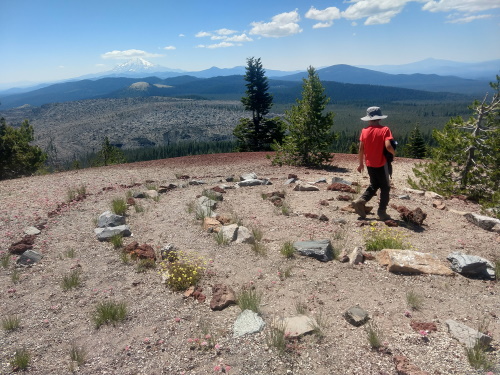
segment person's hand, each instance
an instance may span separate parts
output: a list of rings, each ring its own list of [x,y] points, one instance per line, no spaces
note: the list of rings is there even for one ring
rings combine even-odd
[[[364,166],[365,165],[361,164],[357,167],[357,171],[361,173],[363,171],[364,167]]]

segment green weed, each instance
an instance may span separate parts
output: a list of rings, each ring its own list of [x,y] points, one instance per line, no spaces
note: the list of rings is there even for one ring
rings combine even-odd
[[[63,278],[61,284],[64,291],[67,291],[81,286],[81,280],[80,276],[81,274],[79,270],[78,269],[74,269],[67,275],[63,276]]]
[[[421,309],[423,305],[423,297],[414,291],[412,290],[411,290],[406,293],[406,300],[408,307],[412,310],[416,311],[421,310]]]
[[[286,241],[282,246],[280,250],[280,252],[285,258],[289,259],[294,257],[295,255],[295,249],[292,242],[290,241]]]
[[[103,301],[98,303],[95,309],[92,319],[97,329],[101,326],[109,323],[114,324],[120,322],[126,319],[127,313],[127,305],[123,302],[107,301]]]
[[[8,316],[2,317],[2,326],[3,330],[8,331],[13,331],[19,328],[20,326],[20,318],[16,315],[12,315]]]
[[[383,346],[382,345],[382,341],[383,341],[381,333],[375,322],[369,322],[365,327],[365,333],[366,331],[368,341],[372,349],[378,349]]]
[[[124,198],[114,198],[111,204],[111,211],[117,215],[121,215],[121,216],[125,215],[125,214],[127,210],[127,204]]]
[[[253,288],[246,288],[241,291],[237,297],[237,303],[242,311],[246,310],[250,310],[256,313],[259,313],[260,309],[261,298],[261,294]]]
[[[381,229],[377,228],[374,222],[364,234],[365,240],[365,246],[367,251],[379,251],[383,249],[404,249],[410,247],[406,243],[403,234],[389,227],[385,227]]]
[[[22,349],[16,349],[14,355],[13,359],[11,361],[11,365],[14,371],[22,370],[26,370],[29,366],[31,358],[30,353],[24,348],[20,348]]]

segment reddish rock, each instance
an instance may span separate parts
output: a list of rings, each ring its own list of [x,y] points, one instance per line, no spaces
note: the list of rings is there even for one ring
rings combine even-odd
[[[218,186],[216,186],[212,188],[213,189],[210,189],[214,191],[223,194],[221,193],[226,193],[226,190]]]
[[[391,220],[387,220],[384,222],[386,226],[391,227],[398,227],[399,225],[395,220],[389,219]]]
[[[396,366],[396,370],[398,375],[430,375],[430,373],[422,370],[416,366],[410,363],[410,361],[404,356],[400,355],[398,356],[394,356],[393,360]]]
[[[339,195],[337,198],[337,200],[342,201],[351,201],[352,199],[352,197],[348,195]]]
[[[192,292],[192,297],[200,302],[204,302],[206,300],[206,296],[202,293],[203,289],[199,287],[195,287],[193,294]]]
[[[362,252],[363,256],[364,259],[367,260],[374,260],[377,258],[371,253],[363,250]]]
[[[319,203],[320,205],[325,206],[329,206],[329,205],[328,201],[324,200],[321,200]]]
[[[219,311],[231,305],[236,304],[236,297],[235,293],[232,288],[226,285],[222,284],[217,284],[212,287],[212,298],[210,302],[210,307],[212,310]]]
[[[180,175],[182,176],[177,176],[178,179],[186,180],[190,178],[190,176],[186,175]]]
[[[437,331],[437,327],[435,323],[429,322],[419,322],[412,320],[410,323],[410,325],[414,331],[418,332],[422,331],[433,332]]]
[[[398,211],[400,214],[401,219],[407,222],[415,224],[421,226],[428,215],[422,211],[418,206],[415,210],[411,210],[404,206],[401,206],[391,205],[391,207]]]
[[[136,203],[134,198],[133,197],[129,197],[128,199],[127,197],[127,204],[132,206],[136,204],[134,203]]]
[[[339,191],[351,193],[355,193],[357,192],[348,185],[339,183],[333,183],[327,187],[327,190],[335,191]]]
[[[446,206],[441,200],[434,200],[432,204],[434,208],[441,210],[443,210],[447,207]]]
[[[145,244],[139,245],[138,242],[134,241],[128,245],[124,248],[124,252],[131,254],[133,256],[135,256],[140,259],[150,259],[156,261],[156,255],[154,250],[152,246]]]
[[[319,216],[319,220],[324,222],[329,221],[329,219],[326,215],[322,214]]]
[[[308,218],[317,219],[318,217],[318,215],[316,214],[309,213],[305,213],[304,216]]]
[[[298,176],[295,174],[289,174],[288,177],[288,179],[298,179]]]
[[[27,250],[29,250],[33,248],[34,240],[35,242],[35,235],[26,235],[19,241],[11,245],[8,250],[10,254],[15,254],[19,255],[23,253]]]
[[[225,225],[231,223],[231,219],[221,215],[216,215],[215,219],[221,223],[221,224]]]

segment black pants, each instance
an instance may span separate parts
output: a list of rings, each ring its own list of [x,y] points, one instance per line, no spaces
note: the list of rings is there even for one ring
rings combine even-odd
[[[370,184],[363,194],[362,194],[361,198],[368,202],[372,198],[376,195],[379,188],[380,190],[380,194],[379,211],[385,211],[388,205],[389,201],[390,187],[389,174],[387,164],[384,165],[384,166],[376,168],[367,166],[368,173],[370,178]]]

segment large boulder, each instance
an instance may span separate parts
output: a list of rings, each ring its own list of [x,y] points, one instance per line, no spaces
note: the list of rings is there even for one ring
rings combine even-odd
[[[472,255],[464,254],[460,252],[453,252],[446,257],[451,263],[450,267],[454,271],[464,276],[474,278],[495,279],[495,268],[492,262],[478,256]]]
[[[380,264],[387,267],[388,271],[396,273],[417,274],[431,274],[449,276],[454,275],[454,272],[449,268],[447,264],[443,262],[434,254],[418,252],[409,250],[393,249],[383,249],[377,257]]]

